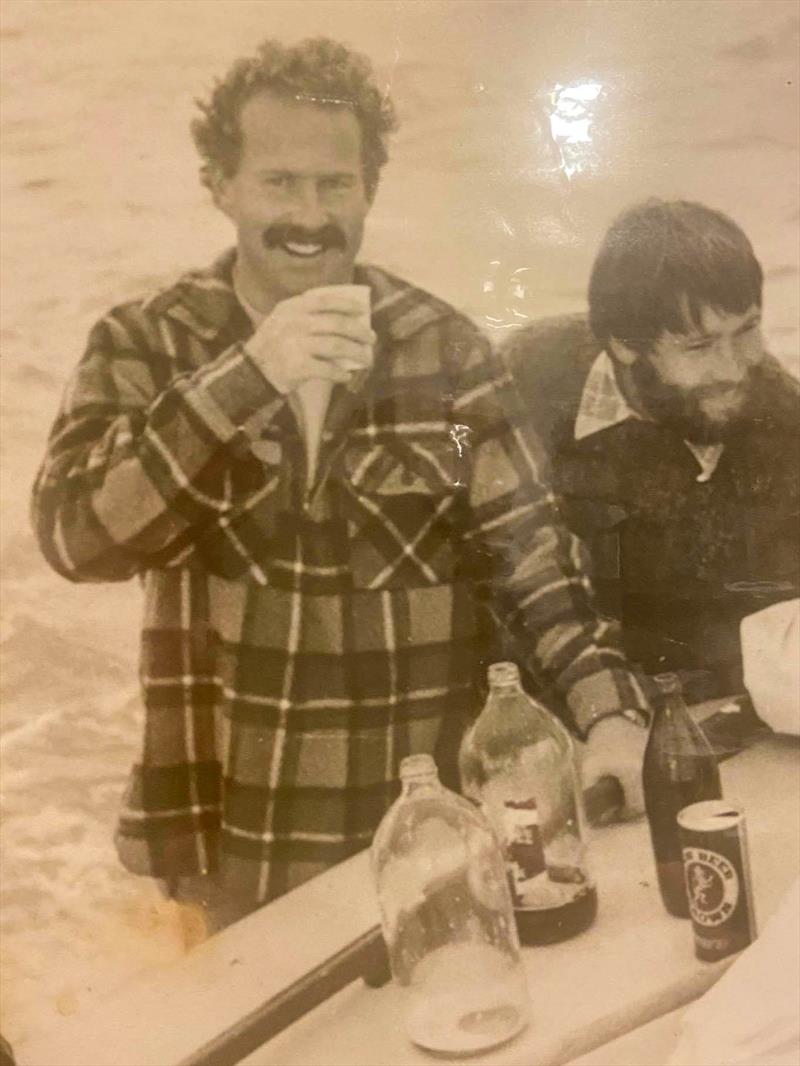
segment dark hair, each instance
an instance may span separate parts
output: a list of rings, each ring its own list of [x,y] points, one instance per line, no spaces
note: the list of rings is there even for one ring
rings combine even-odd
[[[388,159],[387,136],[396,126],[395,110],[390,99],[379,90],[368,58],[329,38],[306,39],[290,47],[269,38],[260,45],[255,55],[237,60],[223,78],[217,80],[208,100],[196,100],[201,115],[192,121],[191,132],[204,163],[200,173],[206,186],[214,169],[228,177],[235,173],[239,164],[242,144],[240,117],[243,106],[253,95],[267,91],[282,97],[321,106],[349,108],[359,121],[362,135],[362,155],[365,187],[368,197],[372,198],[377,188],[380,169]]]
[[[589,321],[597,340],[606,345],[612,336],[641,354],[648,350],[663,332],[686,333],[686,314],[698,328],[703,305],[731,313],[742,313],[753,305],[761,306],[763,274],[748,238],[730,217],[697,203],[651,199],[624,212],[614,221],[606,235],[594,263],[589,284]]]

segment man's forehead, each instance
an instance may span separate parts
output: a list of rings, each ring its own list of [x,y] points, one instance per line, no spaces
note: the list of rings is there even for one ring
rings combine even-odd
[[[240,120],[244,151],[249,154],[254,153],[266,159],[272,157],[283,166],[295,160],[301,163],[308,154],[329,158],[343,168],[360,163],[361,131],[357,118],[347,106],[309,98],[288,98],[264,90],[252,96],[241,109]]]
[[[697,306],[694,314],[688,297],[684,294],[679,302],[683,325],[681,329],[667,332],[671,336],[677,337],[710,335],[735,330],[749,320],[760,314],[760,308],[756,303],[743,311],[732,311],[702,303]]]

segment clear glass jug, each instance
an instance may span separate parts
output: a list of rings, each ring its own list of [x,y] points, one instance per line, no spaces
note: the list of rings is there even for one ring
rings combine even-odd
[[[502,854],[492,829],[472,804],[441,786],[433,759],[425,754],[404,758],[400,768],[403,791],[378,828],[372,846],[372,862],[393,978],[406,994],[407,1032],[413,1042],[431,1051],[453,1054],[473,1053],[506,1041],[527,1025],[529,1001]]]
[[[519,936],[523,944],[539,944],[560,941],[589,927],[597,913],[597,895],[586,860],[586,828],[582,793],[572,737],[557,718],[522,690],[517,665],[504,661],[489,667],[490,694],[483,710],[465,736],[460,753],[462,791],[482,807],[505,848]]]

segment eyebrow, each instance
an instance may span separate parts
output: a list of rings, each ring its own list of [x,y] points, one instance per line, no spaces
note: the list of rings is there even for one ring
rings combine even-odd
[[[358,172],[357,169],[332,171],[316,172],[309,175],[302,171],[297,171],[284,168],[282,169],[274,169],[266,168],[258,172],[260,177],[301,177],[308,176],[316,178],[348,178],[357,176]]]
[[[761,321],[763,313],[759,310],[749,315],[741,325],[734,331],[734,335],[739,335]],[[713,339],[718,333],[694,333],[687,335],[687,343],[697,343]]]
[[[760,310],[750,315],[734,333],[738,334],[742,332],[761,321],[762,317],[761,311]]]

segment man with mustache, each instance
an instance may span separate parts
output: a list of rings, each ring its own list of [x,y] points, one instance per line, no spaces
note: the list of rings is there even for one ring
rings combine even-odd
[[[213,926],[221,925],[365,847],[398,789],[398,762],[409,753],[434,752],[445,780],[452,781],[460,732],[483,701],[485,666],[495,656],[490,611],[506,626],[537,685],[588,742],[587,783],[607,772],[621,779],[629,811],[641,810],[639,777],[644,731],[624,716],[647,708],[645,697],[617,647],[613,628],[596,618],[577,542],[560,524],[542,470],[542,450],[515,406],[513,390],[477,329],[445,303],[376,267],[355,263],[395,116],[367,61],[336,42],[319,38],[289,48],[269,40],[220,80],[193,126],[206,184],[236,230],[236,250],[151,297],[116,308],[96,326],[54,428],[35,492],[34,518],[42,549],[56,570],[76,581],[143,579],[146,603],[142,645],[142,679],[146,712],[144,748],[131,780],[116,841],[128,868],[166,880],[177,899],[201,899]]]
[[[567,523],[590,547],[599,602],[608,614],[622,620],[628,656],[647,670],[682,669],[694,699],[742,690],[739,623],[745,615],[798,593],[800,554],[798,463],[800,439],[800,386],[762,347],[762,270],[743,231],[727,217],[698,203],[651,200],[624,212],[609,229],[594,264],[589,287],[589,315],[532,324],[513,337],[506,352],[524,399],[552,457],[555,486],[563,499]]]

